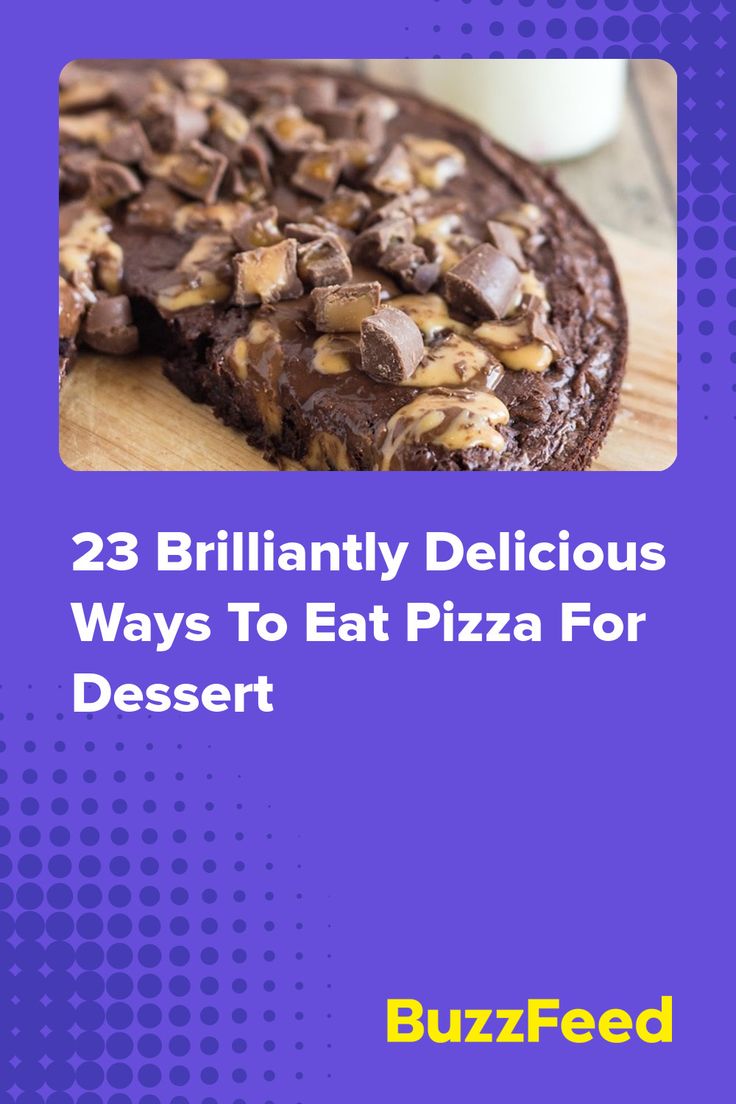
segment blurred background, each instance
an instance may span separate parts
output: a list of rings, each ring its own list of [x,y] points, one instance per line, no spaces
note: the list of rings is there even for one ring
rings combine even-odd
[[[476,120],[500,140],[526,157],[555,166],[560,184],[577,200],[592,220],[644,243],[667,249],[674,248],[676,231],[676,72],[659,59],[635,59],[629,62],[617,59],[334,59],[314,62],[364,74],[391,86],[414,90]]]

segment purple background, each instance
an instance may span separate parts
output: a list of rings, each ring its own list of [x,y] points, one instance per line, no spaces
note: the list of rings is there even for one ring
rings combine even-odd
[[[733,100],[726,87],[734,18],[716,1],[394,2],[346,11],[343,5],[167,5],[167,18],[152,4],[14,12],[3,74],[8,149],[25,151],[5,175],[5,256],[13,307],[6,315],[2,646],[0,856],[0,1102],[231,1102],[299,1104],[563,1099],[576,1102],[723,1100],[731,1016],[728,984],[732,919],[727,911],[733,758],[726,722],[726,676],[730,674],[734,393],[734,227]],[[55,371],[55,80],[63,62],[81,56],[343,55],[663,56],[678,69],[680,106],[680,395],[678,460],[665,473],[507,477],[218,474],[74,474],[58,460]],[[305,601],[333,597],[345,610],[449,597],[465,608],[537,609],[551,617],[562,599],[588,599],[599,609],[649,611],[641,644],[557,643],[553,624],[542,646],[303,646],[296,630],[282,645],[234,646],[227,635],[160,656],[141,645],[92,647],[75,643],[69,600],[115,597],[142,608],[218,610],[239,597],[296,613]],[[375,528],[383,537],[416,541],[413,559],[392,585],[361,576],[244,578],[71,574],[71,533],[131,529],[148,549],[157,528],[188,529],[204,539],[218,528],[275,529],[280,537],[307,540]],[[541,995],[592,1008],[649,1006],[665,992],[675,995],[674,1044],[572,1047],[551,1036],[537,1047],[388,1047],[384,1041],[385,997],[415,995],[431,1006],[510,1006]],[[426,579],[418,555],[425,528],[451,529],[470,541],[518,527],[541,539],[566,526],[578,540],[662,540],[669,567],[657,575],[488,576],[462,572]],[[277,710],[271,716],[73,716],[71,672],[87,668],[130,681],[235,680],[266,670],[275,681]]]

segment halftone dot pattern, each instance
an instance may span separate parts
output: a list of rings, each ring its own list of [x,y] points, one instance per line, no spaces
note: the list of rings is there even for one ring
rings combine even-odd
[[[23,720],[13,727],[12,764],[5,739],[0,744],[0,1102],[46,1100],[52,1104],[114,1102],[272,1102],[303,1104],[305,988],[301,862],[292,861],[289,875],[276,859],[272,809],[265,801],[251,818],[241,802],[222,795],[214,768],[200,778],[188,776],[184,743],[173,758],[157,754],[155,739],[140,738],[144,719],[125,718],[123,739],[101,752],[89,735],[88,719],[55,712],[49,717],[85,755],[70,766],[64,738],[23,739]],[[117,721],[97,722],[109,732]],[[296,860],[293,840],[284,850]]]
[[[734,43],[734,15],[720,0],[518,0],[510,3],[499,0],[432,0],[426,35],[421,21],[408,29],[415,56],[449,57],[472,58],[660,58],[675,67],[678,77],[679,141],[678,151],[679,343],[679,413],[682,421],[684,408],[699,421],[733,422],[736,417],[736,323],[730,318],[736,299],[733,287],[736,276],[736,171],[732,126],[735,105],[730,60]],[[694,425],[691,437],[694,443],[699,431]]]

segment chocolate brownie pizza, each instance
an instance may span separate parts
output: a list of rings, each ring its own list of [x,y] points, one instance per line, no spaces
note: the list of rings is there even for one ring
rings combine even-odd
[[[626,312],[617,275],[605,243],[550,176],[502,147],[471,123],[414,95],[388,91],[361,79],[277,62],[181,60],[152,62],[74,62],[62,72],[60,95],[60,379],[82,345],[106,354],[157,353],[174,383],[275,459],[286,457],[314,470],[581,470],[591,463],[613,419],[626,357]]]

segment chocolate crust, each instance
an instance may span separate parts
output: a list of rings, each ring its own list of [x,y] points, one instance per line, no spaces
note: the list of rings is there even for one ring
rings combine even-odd
[[[619,279],[607,246],[576,205],[556,186],[555,179],[494,142],[480,128],[437,105],[356,77],[338,75],[339,95],[356,97],[377,92],[390,98],[400,107],[398,118],[388,124],[387,149],[402,132],[426,134],[458,144],[469,159],[469,172],[442,189],[441,195],[466,204],[486,221],[510,203],[532,203],[544,211],[546,236],[535,257],[535,265],[546,283],[554,323],[569,353],[545,373],[507,371],[494,389],[509,409],[509,424],[499,429],[506,446],[500,453],[484,447],[447,448],[440,442],[404,442],[389,466],[406,470],[585,470],[597,455],[615,414],[627,353],[627,316]],[[411,387],[375,383],[353,367],[342,375],[325,377],[313,370],[314,344],[319,336],[312,324],[308,296],[254,308],[220,305],[184,310],[173,316],[155,308],[155,291],[162,272],[170,272],[187,246],[178,236],[132,227],[119,218],[112,233],[125,255],[124,291],[130,296],[143,348],[166,357],[166,375],[191,398],[209,404],[220,419],[242,431],[251,443],[273,458],[287,457],[313,468],[367,470],[384,467],[385,428],[394,414],[420,393]],[[227,351],[256,319],[278,331],[281,348],[278,378],[273,379],[273,365],[253,363],[244,378],[232,369]],[[329,71],[262,62],[225,62],[232,76],[265,77],[286,73],[297,78],[327,76]],[[297,221],[293,195],[281,195],[283,218]],[[386,281],[386,275],[367,269],[360,278]]]

